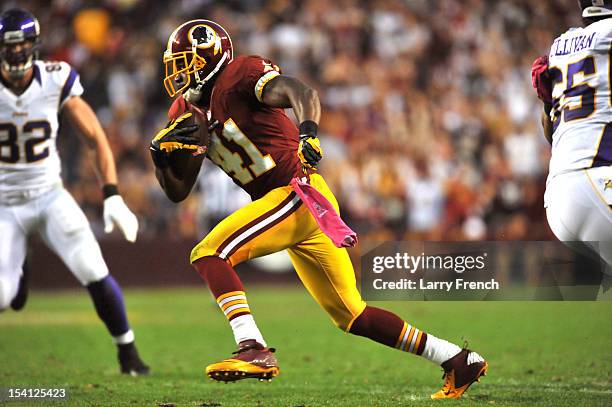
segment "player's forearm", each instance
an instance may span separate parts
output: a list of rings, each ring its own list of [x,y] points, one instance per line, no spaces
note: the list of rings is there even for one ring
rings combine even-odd
[[[66,110],[71,121],[82,136],[88,149],[93,153],[94,163],[94,170],[98,178],[102,185],[113,184],[117,184],[117,177],[114,159],[108,140],[100,123],[95,114],[89,105],[79,97],[71,97],[65,104],[64,109]]]
[[[117,177],[116,168],[112,151],[105,136],[103,134],[92,147],[93,153],[95,157],[94,160],[95,164],[94,168],[99,180],[103,186],[110,184],[117,185]]]
[[[305,87],[295,94],[291,95],[290,100],[294,113],[299,123],[301,123],[307,120],[313,121],[318,124],[320,119],[321,109],[319,97],[317,91],[309,87]]]
[[[177,203],[183,201],[189,194],[193,186],[188,184],[186,181],[177,178],[170,167],[164,168],[156,168],[155,172],[158,182],[168,198],[173,202]]]
[[[544,109],[542,112],[541,119],[544,135],[547,141],[551,144],[552,144],[553,125],[550,119],[550,114],[551,106],[547,105],[545,105]]]

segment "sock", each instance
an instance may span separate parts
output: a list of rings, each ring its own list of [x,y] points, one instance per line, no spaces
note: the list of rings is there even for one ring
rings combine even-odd
[[[126,340],[130,339],[130,335],[133,342],[133,334],[130,329],[127,318],[122,293],[120,288],[117,283],[111,275],[108,275],[104,278],[86,286],[93,301],[97,314],[104,323],[111,334],[115,339],[116,343],[127,343]]]
[[[250,314],[245,314],[230,320],[230,324],[232,328],[236,344],[249,339],[255,339],[259,343],[265,347],[268,347],[261,333],[255,323],[253,316]]]
[[[421,356],[437,364],[440,364],[456,354],[461,350],[458,346],[430,335],[409,324],[391,312],[367,305],[363,312],[353,323],[350,330],[350,333],[361,336],[367,337],[379,343]],[[441,357],[444,357],[450,353],[453,354],[438,362]]]
[[[115,336],[113,338],[114,343],[119,346],[133,344],[135,339],[135,335],[131,329],[126,332],[126,333],[121,335]]]
[[[199,274],[207,283],[219,306],[231,325],[234,335],[237,344],[245,340],[254,339],[265,347],[267,345],[251,314],[242,283],[234,269],[224,260],[218,257],[211,256],[198,259],[193,265]]]
[[[460,352],[461,348],[458,346],[445,340],[438,338],[430,334],[427,338],[427,342],[423,351],[422,356],[436,364],[440,365]]]

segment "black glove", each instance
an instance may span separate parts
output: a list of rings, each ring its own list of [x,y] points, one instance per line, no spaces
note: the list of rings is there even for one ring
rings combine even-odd
[[[191,134],[199,129],[199,125],[197,124],[180,128],[176,128],[178,124],[192,116],[192,112],[187,112],[175,120],[168,123],[166,127],[159,131],[150,144],[151,157],[155,165],[160,168],[164,168],[168,166],[167,154],[175,150],[180,149],[196,150],[200,148],[199,144],[199,139]]]
[[[317,136],[317,124],[312,121],[308,120],[300,123],[300,141],[298,149],[298,156],[303,166],[311,169],[316,170],[319,162],[322,158],[323,151],[320,145],[320,142]]]

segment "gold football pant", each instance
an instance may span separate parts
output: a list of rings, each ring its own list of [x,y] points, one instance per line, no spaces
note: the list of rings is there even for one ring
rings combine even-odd
[[[218,256],[233,266],[250,259],[287,249],[293,264],[301,280],[309,292],[331,317],[335,324],[344,331],[349,331],[353,322],[362,312],[366,306],[357,289],[353,266],[346,249],[336,247],[332,242],[319,228],[310,212],[290,186],[273,189],[263,197],[238,210],[223,220],[191,251],[191,263],[206,256]],[[320,192],[339,210],[337,200],[322,177],[314,173],[310,178],[310,184]]]

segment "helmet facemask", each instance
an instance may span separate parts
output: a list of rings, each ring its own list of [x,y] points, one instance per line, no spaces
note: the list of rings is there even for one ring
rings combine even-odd
[[[199,77],[198,72],[206,66],[207,62],[201,57],[194,52],[190,51],[170,53],[167,50],[164,54],[163,61],[165,65],[165,74],[164,85],[166,90],[171,97],[186,90],[192,86],[197,86]]]
[[[38,45],[38,41],[20,39],[22,40],[12,42],[8,40],[4,40],[0,45],[0,59],[2,69],[8,74],[11,79],[22,79],[33,66],[33,62],[36,57]]]

